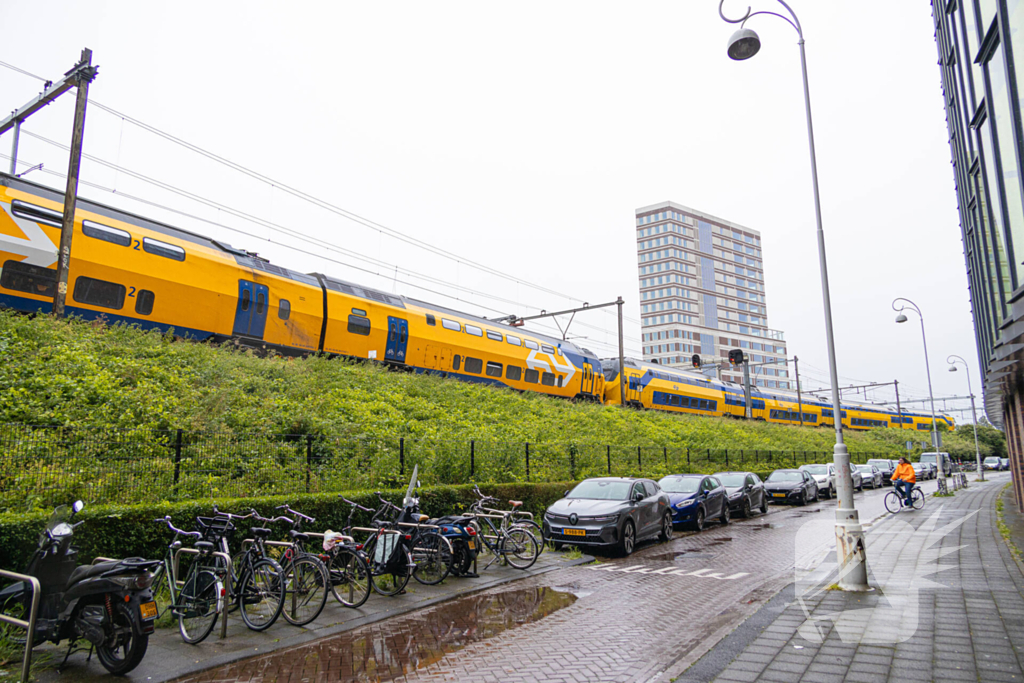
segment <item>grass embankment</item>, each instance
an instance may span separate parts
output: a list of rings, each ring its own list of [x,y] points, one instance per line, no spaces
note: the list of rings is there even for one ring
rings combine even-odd
[[[399,439],[403,437],[406,472],[419,463],[424,483],[461,483],[467,481],[564,481],[607,472],[610,457],[614,474],[643,473],[650,476],[674,469],[719,470],[727,466],[764,470],[805,457],[819,460],[831,451],[835,434],[830,429],[794,427],[583,404],[441,378],[389,371],[380,366],[315,356],[306,358],[262,358],[234,347],[176,341],[172,337],[127,327],[0,313],[0,424],[73,426],[77,451],[67,447],[67,434],[25,454],[23,431],[17,431],[18,449],[3,449],[20,460],[0,474],[0,491],[30,484],[33,470],[59,471],[68,492],[107,482],[107,493],[121,502],[133,502],[118,493],[141,487],[94,471],[95,464],[120,452],[122,469],[146,456],[149,490],[139,501],[352,489],[400,484]],[[855,461],[870,455],[896,457],[903,453],[903,436],[894,430],[847,434]],[[177,476],[172,473],[167,436],[147,436],[147,430],[185,430],[185,447]],[[134,436],[90,448],[85,427],[136,431]],[[263,450],[237,446],[243,435],[296,435]],[[125,455],[122,443],[148,441],[154,448]],[[525,451],[530,443],[530,472],[527,478]],[[266,461],[258,467],[250,461],[258,456]]]

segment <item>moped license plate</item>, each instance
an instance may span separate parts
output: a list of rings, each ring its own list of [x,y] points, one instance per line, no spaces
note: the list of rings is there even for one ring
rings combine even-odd
[[[140,604],[140,612],[142,619],[146,620],[155,619],[158,614],[158,610],[156,602],[149,602]]]
[[[467,541],[468,548],[471,550],[475,550],[476,548],[475,540],[471,539]]]

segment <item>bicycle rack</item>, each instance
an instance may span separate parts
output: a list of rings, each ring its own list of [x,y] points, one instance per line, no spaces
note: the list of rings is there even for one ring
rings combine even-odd
[[[175,586],[180,586],[184,584],[178,580],[179,557],[181,553],[200,555],[200,550],[193,548],[182,547],[175,550],[172,560],[172,575],[168,579],[174,581]],[[233,570],[230,556],[226,553],[219,551],[211,553],[212,556],[221,558],[225,561],[227,583],[229,587],[233,585]],[[222,616],[220,638],[224,640],[227,636],[227,617],[229,610],[225,603]]]
[[[32,652],[34,641],[34,634],[41,589],[38,579],[31,576],[5,570],[0,570],[0,577],[29,583],[32,589],[32,598],[28,622],[0,613],[0,622],[7,623],[21,628],[26,629],[26,640],[21,673],[21,683],[28,683]]]

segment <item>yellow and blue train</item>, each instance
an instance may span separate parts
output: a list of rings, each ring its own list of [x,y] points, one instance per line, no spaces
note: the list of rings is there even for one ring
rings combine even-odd
[[[412,298],[385,293],[318,273],[304,274],[274,265],[254,253],[172,226],[80,198],[76,206],[65,312],[86,319],[101,319],[167,331],[196,340],[228,341],[281,353],[300,354],[316,352],[384,362],[399,367],[560,397],[619,404],[618,360],[603,364],[593,352],[570,342],[508,326]],[[56,291],[56,266],[64,195],[47,187],[0,173],[0,305],[26,312],[49,311]],[[745,405],[741,386],[634,360],[626,361],[627,405],[692,414],[743,417]],[[756,389],[751,405],[755,419],[799,425],[796,396]],[[856,430],[891,425],[897,416],[877,407],[845,405],[843,423]],[[804,401],[804,424],[833,425],[831,406]],[[904,423],[918,427],[923,416],[903,414]]]

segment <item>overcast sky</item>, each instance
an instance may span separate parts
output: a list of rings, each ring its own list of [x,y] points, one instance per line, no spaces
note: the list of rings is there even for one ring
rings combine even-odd
[[[795,31],[778,19],[761,15],[747,25],[761,33],[763,50],[750,62],[731,62],[724,51],[733,27],[721,21],[715,0],[629,3],[585,2],[193,3],[92,2],[4,3],[0,60],[46,78],[58,79],[88,46],[101,70],[89,93],[92,100],[273,179],[269,184],[225,167],[92,105],[87,116],[85,154],[255,217],[244,220],[87,159],[82,180],[117,192],[82,185],[79,194],[230,242],[294,269],[319,272],[493,317],[625,298],[627,354],[641,354],[634,210],[667,199],[762,232],[769,326],[783,331],[809,387],[827,384],[827,361],[799,57]],[[897,295],[915,300],[925,315],[936,396],[966,395],[965,373],[947,373],[945,358],[954,352],[969,360],[976,394],[980,381],[929,3],[924,0],[847,3],[792,0],[805,29],[841,383],[900,380],[901,395],[928,396],[919,324],[895,325],[891,302]],[[68,145],[75,97],[71,93],[26,123],[26,132]],[[604,357],[614,353],[615,317],[596,312],[578,317],[569,334]],[[16,109],[40,91],[40,81],[0,67],[0,112]],[[67,152],[26,133],[19,160],[65,174]],[[374,228],[290,195],[283,184],[386,228]],[[26,178],[63,189],[63,178],[36,171]],[[457,256],[434,253],[391,236],[392,231]],[[742,14],[746,2],[727,0],[726,14]],[[9,155],[11,134],[0,137],[0,154]],[[755,9],[782,9],[772,0],[760,0]]]

